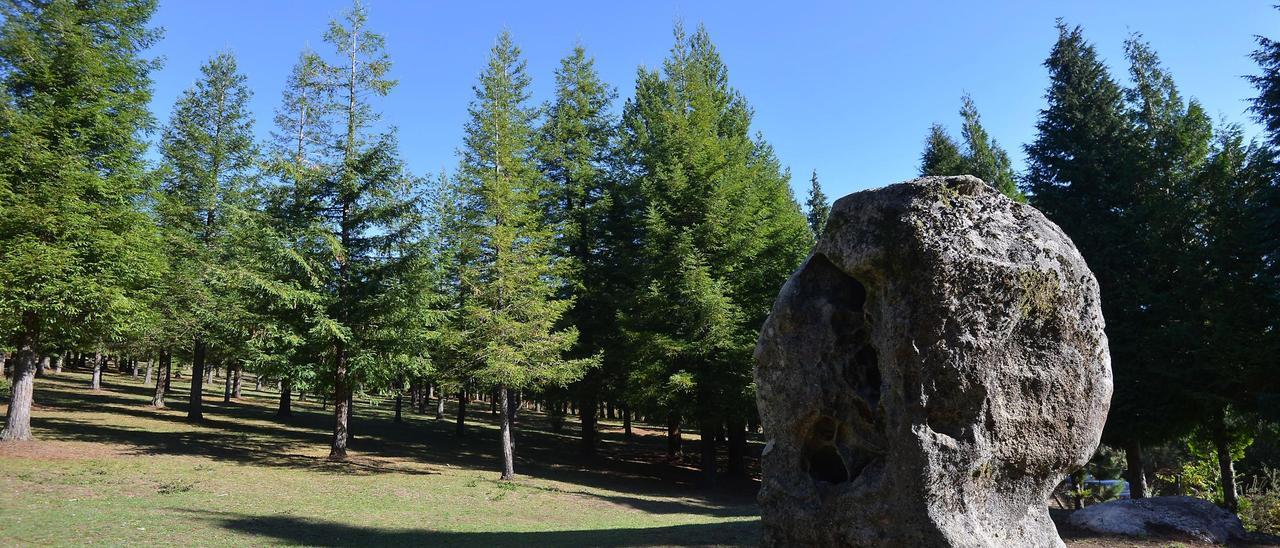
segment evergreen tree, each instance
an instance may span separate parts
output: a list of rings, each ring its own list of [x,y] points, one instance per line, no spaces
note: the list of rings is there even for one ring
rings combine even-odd
[[[475,380],[494,388],[499,399],[503,466],[502,479],[514,478],[514,433],[515,397],[519,391],[545,385],[565,385],[578,379],[593,358],[564,360],[563,355],[574,346],[578,335],[576,328],[557,329],[557,324],[573,302],[558,297],[553,257],[555,242],[551,224],[547,223],[541,205],[546,182],[537,169],[534,147],[536,110],[527,106],[529,79],[518,49],[507,32],[500,34],[474,92],[458,176],[464,201],[465,247],[475,252],[459,273],[464,293],[461,313],[469,330],[467,348]]]
[[[157,207],[170,261],[168,290],[172,292],[169,332],[183,333],[192,346],[192,383],[188,419],[202,419],[202,377],[209,357],[229,362],[244,341],[250,316],[248,296],[235,291],[244,271],[243,254],[237,247],[244,242],[244,231],[256,207],[253,194],[258,158],[252,135],[252,121],[247,107],[251,94],[231,55],[223,52],[201,67],[202,78],[178,99],[160,145],[166,171],[162,197]]]
[[[303,263],[315,265],[304,288],[322,294],[323,311],[310,318],[308,350],[302,357],[302,363],[330,362],[328,369],[316,373],[316,382],[333,387],[335,424],[329,459],[346,460],[350,411],[357,382],[385,378],[383,368],[387,366],[382,327],[401,318],[388,295],[396,284],[404,283],[415,253],[407,253],[415,244],[420,228],[415,179],[405,175],[394,132],[375,132],[378,115],[369,101],[374,96],[386,96],[396,83],[387,77],[391,64],[384,50],[384,37],[367,30],[367,11],[358,4],[330,24],[324,40],[336,49],[333,62],[305,53],[292,75],[277,124],[281,135],[293,136],[294,149],[282,166],[285,202],[282,208],[292,229],[287,233]]]
[[[538,166],[549,184],[544,197],[550,228],[556,235],[555,253],[561,274],[567,282],[561,288],[559,297],[572,300],[573,304],[565,313],[561,323],[579,328],[579,337],[571,355],[580,359],[602,354],[604,367],[591,369],[576,386],[581,413],[583,450],[594,452],[596,437],[596,412],[605,384],[616,384],[622,362],[611,342],[617,340],[615,285],[622,263],[617,255],[609,253],[611,247],[610,214],[613,210],[612,179],[609,172],[616,132],[616,119],[608,110],[617,93],[601,80],[584,48],[579,45],[563,59],[555,75],[556,97],[546,110],[546,119],[538,135]]]
[[[926,140],[925,149],[921,155],[920,176],[941,176],[965,174],[967,170],[965,158],[961,154],[959,146],[941,125],[933,124]]]
[[[964,144],[963,151],[940,124],[931,126],[925,149],[921,156],[921,175],[972,175],[981,179],[1015,201],[1025,202],[1026,198],[1018,188],[1011,161],[1006,151],[991,138],[981,124],[979,114],[970,96],[966,94],[962,98],[961,116],[963,121],[961,134]]]
[[[751,353],[757,329],[767,315],[778,288],[809,250],[813,236],[789,188],[789,177],[764,139],[750,134],[751,111],[743,97],[728,84],[727,70],[703,27],[689,37],[677,25],[675,45],[661,72],[639,70],[635,96],[624,108],[622,153],[638,195],[635,211],[642,214],[639,257],[643,270],[636,301],[622,310],[636,358],[631,385],[638,389],[633,398],[653,414],[668,418],[671,456],[677,457],[682,420],[695,417],[701,429],[703,470],[708,483],[715,480],[716,434],[727,423],[731,473],[741,473],[745,441],[745,419],[752,410]]]
[[[831,206],[828,198],[823,191],[820,184],[815,170],[811,173],[810,186],[806,203],[808,224],[816,240],[821,236],[830,212]]]
[[[141,133],[150,127],[150,73],[159,65],[140,56],[159,36],[148,24],[156,3],[149,0],[105,0],[94,2],[55,1],[7,4],[0,32],[0,74],[3,97],[0,109],[0,238],[0,327],[17,354],[9,410],[1,439],[20,440],[30,439],[30,415],[37,356],[52,350],[46,344],[62,340],[97,348],[120,332],[126,319],[140,307],[138,290],[150,284],[147,278],[157,269],[153,227],[140,208],[149,178],[145,176]]]

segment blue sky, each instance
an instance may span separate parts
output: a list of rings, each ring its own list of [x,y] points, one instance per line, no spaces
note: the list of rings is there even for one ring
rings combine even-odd
[[[755,126],[775,147],[800,196],[814,168],[832,198],[863,189],[914,177],[928,125],[940,121],[956,132],[961,93],[972,93],[989,132],[1022,164],[1022,144],[1032,139],[1047,79],[1042,63],[1056,37],[1054,18],[1081,25],[1119,78],[1126,74],[1121,43],[1131,32],[1142,31],[1173,73],[1184,95],[1198,98],[1215,117],[1242,123],[1255,132],[1244,109],[1253,91],[1241,77],[1257,70],[1248,58],[1256,33],[1280,38],[1280,14],[1270,0],[1190,1],[796,2],[658,0],[643,2],[567,1],[563,2],[366,0],[372,29],[385,35],[399,86],[378,104],[386,120],[398,127],[404,159],[416,174],[453,170],[471,89],[498,32],[509,28],[528,60],[536,101],[551,96],[553,68],[577,41],[596,57],[601,76],[619,90],[620,102],[632,94],[636,66],[658,66],[670,48],[673,21],[706,25],[729,68],[731,81],[756,109]],[[197,78],[199,65],[220,49],[234,52],[255,93],[252,104],[259,134],[266,138],[286,73],[306,45],[329,53],[321,38],[328,22],[349,6],[346,0],[163,0],[153,23],[165,29],[165,37],[152,51],[166,60],[155,78],[154,111],[160,123],[167,122],[174,99]]]

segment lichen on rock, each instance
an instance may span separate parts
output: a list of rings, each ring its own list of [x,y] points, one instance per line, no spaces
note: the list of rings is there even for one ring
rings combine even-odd
[[[966,176],[924,178],[850,195],[836,202],[816,249],[783,288],[763,328],[756,352],[757,396],[768,447],[762,456],[761,502],[766,544],[849,546],[1061,546],[1045,505],[1050,492],[1063,475],[1085,463],[1098,443],[1111,395],[1111,374],[1096,281],[1067,236],[1032,207],[1009,200],[978,179]]]

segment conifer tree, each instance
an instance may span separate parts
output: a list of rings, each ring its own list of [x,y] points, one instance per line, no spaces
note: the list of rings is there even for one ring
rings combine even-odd
[[[150,74],[159,64],[141,57],[159,35],[147,26],[156,4],[149,0],[104,0],[96,2],[51,1],[7,4],[0,32],[0,134],[0,267],[0,329],[17,355],[8,414],[0,439],[21,440],[30,439],[30,416],[37,357],[50,351],[49,343],[71,340],[82,348],[101,347],[120,330],[125,319],[141,306],[137,294],[157,267],[154,232],[140,205],[150,179],[145,176],[141,133],[150,128]]]
[[[925,149],[921,156],[921,175],[972,175],[981,179],[1015,201],[1025,202],[1026,198],[1018,188],[1011,161],[1006,151],[991,138],[981,124],[979,114],[971,97],[967,94],[962,97],[961,117],[962,121],[961,133],[964,146],[963,151],[940,124],[931,126]]]
[[[940,176],[964,174],[967,168],[965,159],[961,154],[959,146],[942,125],[938,124],[933,124],[926,139],[925,148],[921,155],[920,176]]]
[[[249,318],[248,303],[234,289],[244,264],[240,260],[243,231],[256,207],[253,194],[258,160],[247,103],[251,95],[232,55],[222,52],[201,67],[202,78],[178,99],[160,145],[166,171],[158,210],[170,262],[170,290],[173,294],[169,331],[183,333],[192,346],[192,387],[187,417],[192,420],[202,420],[202,377],[209,357],[230,360],[245,337],[244,322]]]
[[[831,206],[828,198],[823,191],[818,179],[816,169],[811,173],[810,186],[806,203],[808,224],[816,240],[820,237],[824,228],[829,215]]]
[[[579,337],[571,355],[580,359],[602,354],[604,367],[591,369],[576,386],[581,413],[583,450],[594,452],[596,437],[596,412],[604,385],[617,379],[621,361],[611,342],[617,340],[615,285],[621,275],[622,257],[610,252],[610,217],[614,203],[610,173],[617,123],[609,108],[617,93],[602,81],[585,49],[579,44],[563,59],[555,74],[556,96],[546,109],[546,118],[537,136],[538,165],[548,184],[544,199],[551,230],[557,235],[555,253],[560,271],[566,282],[561,288],[559,297],[572,300],[573,304],[565,313],[562,323],[579,328]]]
[[[716,478],[716,433],[727,424],[731,473],[740,473],[745,437],[745,418],[752,409],[750,354],[757,332],[781,284],[809,250],[813,236],[788,184],[789,176],[762,137],[750,135],[751,111],[743,97],[728,84],[728,72],[704,27],[689,36],[677,25],[676,42],[660,73],[643,69],[638,72],[635,97],[624,108],[622,154],[639,197],[634,208],[639,215],[642,275],[636,300],[622,311],[636,361],[632,376],[636,402],[668,420],[669,450],[678,458],[680,424],[693,417],[700,426],[703,470],[708,484]]]
[[[565,385],[580,378],[585,368],[594,363],[593,358],[564,359],[579,335],[575,327],[560,329],[556,326],[573,301],[558,297],[553,257],[555,238],[541,206],[547,183],[536,168],[534,122],[537,111],[527,105],[529,80],[524,59],[506,31],[502,33],[491,51],[490,58],[475,87],[457,176],[464,202],[465,246],[475,252],[459,272],[464,293],[461,313],[468,328],[467,353],[476,380],[494,389],[499,401],[503,465],[502,480],[514,477],[514,400],[519,391],[546,385]]]

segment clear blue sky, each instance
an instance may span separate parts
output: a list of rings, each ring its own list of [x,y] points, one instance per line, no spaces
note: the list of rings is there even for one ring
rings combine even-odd
[[[1213,116],[1248,123],[1245,100],[1254,93],[1241,76],[1257,70],[1248,58],[1255,33],[1280,38],[1280,13],[1270,7],[1272,0],[1188,1],[1125,1],[875,2],[865,1],[787,2],[660,0],[641,2],[567,1],[563,2],[366,0],[372,29],[385,35],[399,85],[379,106],[387,120],[399,128],[403,156],[416,174],[453,170],[471,88],[499,31],[508,27],[528,58],[535,99],[543,101],[551,94],[553,69],[577,40],[595,56],[603,77],[619,89],[620,101],[631,95],[636,66],[658,66],[670,48],[672,22],[705,23],[729,67],[731,83],[743,92],[756,111],[755,124],[791,171],[799,197],[813,168],[832,197],[913,177],[927,127],[936,121],[956,130],[960,94],[971,92],[989,131],[1022,165],[1022,144],[1031,139],[1047,79],[1042,63],[1056,36],[1054,18],[1082,25],[1118,78],[1126,75],[1121,43],[1130,32],[1142,31],[1174,75],[1184,95],[1198,98]],[[154,113],[164,123],[175,99],[197,77],[199,65],[218,50],[236,54],[253,90],[258,134],[266,137],[287,71],[307,44],[328,53],[321,39],[328,21],[350,5],[346,0],[163,0],[154,22],[167,31],[153,52],[166,58],[164,67],[155,77]]]

